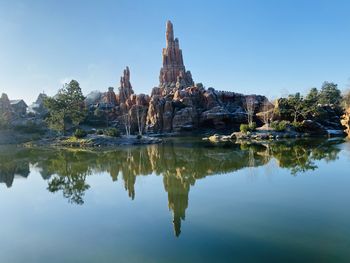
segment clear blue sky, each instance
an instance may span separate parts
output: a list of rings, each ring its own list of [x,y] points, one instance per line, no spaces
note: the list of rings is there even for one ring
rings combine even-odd
[[[161,50],[165,45],[165,23],[169,18],[174,24],[175,36],[179,38],[187,69],[191,70],[194,80],[202,83],[207,87],[244,93],[267,94],[270,98],[298,91],[305,92],[310,88],[315,86],[319,87],[325,80],[336,82],[342,90],[348,87],[350,72],[350,1],[274,0],[210,1],[145,1],[127,0],[123,1],[53,0],[32,1],[0,0],[0,92],[6,92],[12,99],[23,98],[28,102],[34,101],[39,92],[44,91],[51,96],[61,87],[63,82],[73,78],[80,82],[84,93],[94,90],[105,90],[110,86],[117,88],[123,68],[128,65],[131,71],[131,80],[136,93],[150,93],[152,87],[157,86],[161,60]]]

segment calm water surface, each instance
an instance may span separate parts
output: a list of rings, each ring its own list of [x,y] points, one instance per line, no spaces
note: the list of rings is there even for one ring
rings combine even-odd
[[[24,149],[0,146],[0,262],[8,263],[24,262],[28,263],[53,262],[242,262],[350,262],[350,143],[340,140],[316,140],[280,142],[267,145],[222,145],[213,147],[204,142],[184,138],[169,140],[166,144],[125,148],[101,152],[68,150]]]

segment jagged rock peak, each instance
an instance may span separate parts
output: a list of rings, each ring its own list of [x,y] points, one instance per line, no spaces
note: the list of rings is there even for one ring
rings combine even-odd
[[[121,103],[125,103],[125,102],[130,96],[130,95],[134,94],[131,83],[130,82],[130,72],[129,67],[125,67],[127,68],[123,71],[123,75],[120,80],[119,95],[120,104]]]
[[[109,87],[107,93],[105,95],[105,102],[110,106],[115,106],[117,104],[117,100],[116,95],[114,91],[114,88],[113,87]]]
[[[179,41],[176,37],[174,40],[173,24],[169,21],[167,21],[166,28],[166,48],[163,48],[162,55],[163,62],[163,66],[160,71],[160,76],[159,78],[160,82],[160,86],[170,86],[171,84],[175,85],[179,88],[186,88],[186,86],[190,86],[194,84],[192,78],[190,71],[186,71],[183,60],[182,51],[179,47]]]
[[[174,42],[174,37],[173,26],[172,22],[168,20],[166,26],[166,47],[167,47]]]

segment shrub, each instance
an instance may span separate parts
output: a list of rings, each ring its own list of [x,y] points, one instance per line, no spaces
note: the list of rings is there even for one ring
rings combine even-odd
[[[104,134],[103,130],[100,129],[96,131],[96,134],[99,135],[103,135]]]
[[[252,132],[250,131],[255,131],[256,129],[256,124],[257,123],[253,122],[249,124],[241,124],[240,127],[240,131],[243,133]]]
[[[106,129],[104,132],[104,135],[112,137],[118,137],[120,136],[120,132],[115,128],[108,128],[110,129]]]
[[[139,140],[142,139],[142,135],[139,134],[135,137]]]
[[[80,129],[76,129],[74,133],[74,136],[78,139],[83,138],[87,136],[87,132],[84,130]]]
[[[254,122],[253,122],[248,125],[249,127],[249,131],[255,131],[257,127],[256,123]]]
[[[287,121],[275,121],[271,123],[271,128],[272,128],[276,131],[281,131],[279,132],[285,131],[288,123]]]
[[[240,127],[240,131],[243,133],[247,133],[249,129],[249,125],[247,124],[241,124]]]

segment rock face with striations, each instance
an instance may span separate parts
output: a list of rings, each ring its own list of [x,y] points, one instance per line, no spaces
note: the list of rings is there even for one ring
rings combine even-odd
[[[247,115],[244,109],[244,104],[247,97],[252,98],[254,102],[254,113],[259,112],[266,97],[253,95],[247,96],[232,92],[218,91],[212,88],[205,89],[203,85],[199,83],[195,84],[192,78],[190,71],[186,70],[178,39],[174,37],[174,32],[173,25],[169,20],[166,24],[166,46],[162,51],[162,57],[163,61],[160,73],[158,87],[153,88],[150,96],[142,94],[135,95],[130,80],[130,69],[126,67],[120,80],[119,94],[115,94],[112,88],[98,96],[88,96],[87,103],[92,110],[99,106],[108,116],[108,120],[123,130],[126,122],[131,126],[131,132],[140,132],[140,125],[142,131],[155,132],[191,131],[200,128],[226,128],[239,127],[239,124],[247,122]]]
[[[134,92],[131,85],[130,80],[130,72],[129,67],[125,67],[127,68],[123,71],[123,75],[120,80],[119,95],[119,103],[125,103],[130,97]]]
[[[113,87],[109,87],[108,90],[108,92],[106,93],[104,98],[105,102],[106,103],[111,106],[116,106],[117,104],[117,97],[114,91],[114,88]]]
[[[160,75],[159,80],[161,86],[165,86],[178,85],[182,87],[194,85],[190,71],[186,71],[183,60],[182,51],[179,46],[179,41],[176,37],[174,40],[173,24],[169,21],[167,21],[166,28],[166,48],[163,49],[162,54],[163,62],[163,66],[160,71]]]
[[[174,32],[172,23],[169,20],[166,25],[166,48],[163,49],[163,65],[160,71],[159,86],[152,89],[147,116],[146,125],[146,130],[153,132],[165,132],[193,130],[199,128],[227,128],[238,125],[247,121],[247,115],[244,110],[244,104],[247,96],[232,92],[217,91],[213,88],[205,89],[202,84],[194,84],[190,71],[186,71],[183,61],[182,51],[179,46],[179,40],[174,37]],[[260,111],[263,103],[267,98],[263,96],[250,95],[254,102],[254,113]]]

